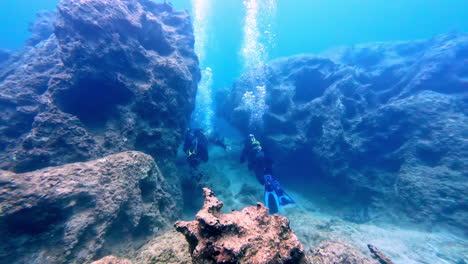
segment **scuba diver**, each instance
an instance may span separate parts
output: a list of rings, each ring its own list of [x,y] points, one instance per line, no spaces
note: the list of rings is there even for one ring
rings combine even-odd
[[[196,129],[187,129],[184,143],[183,150],[187,155],[187,161],[191,169],[190,172],[193,178],[198,181],[203,177],[203,174],[198,170],[198,166],[203,162],[207,162],[209,158],[208,155],[208,141],[202,130],[198,128]]]
[[[269,209],[269,213],[272,214],[280,212],[282,206],[295,203],[293,199],[288,195],[284,191],[277,180],[273,179],[272,174],[272,161],[266,154],[261,144],[255,137],[253,134],[249,134],[248,138],[244,142],[244,148],[241,154],[240,161],[242,164],[247,158],[248,164],[248,168],[254,172],[257,179],[261,184],[265,186],[265,204]]]
[[[249,134],[248,138],[244,142],[244,148],[241,154],[240,161],[243,164],[247,159],[248,169],[253,171],[258,181],[264,186],[264,176],[267,172],[267,174],[271,174],[272,162],[267,156],[261,144],[255,137],[253,134]]]
[[[274,179],[271,175],[268,174],[264,176],[265,188],[265,192],[264,196],[265,204],[269,209],[269,213],[272,214],[277,213],[281,211],[281,207],[290,204],[295,204],[295,201],[287,194],[284,191],[281,187],[278,181]]]

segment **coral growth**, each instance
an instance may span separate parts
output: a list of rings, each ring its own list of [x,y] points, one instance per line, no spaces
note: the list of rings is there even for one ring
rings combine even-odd
[[[296,236],[289,226],[289,222],[285,217],[278,215],[269,215],[266,207],[259,203],[255,206],[247,207],[240,211],[234,211],[228,214],[220,213],[223,203],[217,199],[212,191],[205,187],[204,192],[205,199],[203,207],[197,214],[195,220],[190,222],[179,221],[175,224],[177,231],[183,233],[190,245],[193,263],[249,263],[253,264],[270,263],[298,263],[304,257],[304,251]]]

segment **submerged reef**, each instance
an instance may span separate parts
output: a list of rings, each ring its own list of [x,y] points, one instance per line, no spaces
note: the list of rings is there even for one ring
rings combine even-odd
[[[175,224],[177,231],[183,233],[190,245],[190,250],[192,257],[193,263],[250,263],[254,264],[269,263],[299,263],[304,256],[304,249],[289,225],[288,219],[284,216],[268,214],[268,209],[260,203],[255,206],[247,207],[240,211],[233,211],[229,214],[221,213],[223,203],[219,201],[211,190],[204,188],[205,199],[203,207],[197,214],[194,221],[188,222],[179,221]]]
[[[363,222],[380,217],[426,224],[425,226],[444,225],[468,231],[467,218],[468,199],[466,199],[468,158],[468,34],[448,34],[421,41],[367,44],[333,50],[321,56],[300,55],[274,61],[264,70],[267,74],[266,97],[267,108],[263,120],[263,131],[256,131],[263,136],[264,145],[271,154],[277,176],[285,183],[310,187],[309,193],[317,186],[327,186],[329,197],[350,205],[351,211],[344,216],[350,221]],[[256,85],[250,73],[246,73],[234,85],[224,102],[220,103],[219,113],[244,132],[248,133],[251,111],[241,98]]]
[[[22,172],[97,158],[127,150],[138,150],[157,157],[160,161],[173,159],[193,109],[197,84],[200,77],[197,58],[193,50],[194,38],[188,13],[175,11],[169,3],[158,3],[148,0],[91,0],[87,1],[62,0],[56,13],[40,13],[37,23],[31,26],[32,36],[21,51],[10,58],[8,65],[0,66],[0,168],[17,172]]]
[[[166,181],[152,158],[140,152],[124,152],[84,163],[76,163],[19,174],[0,171],[0,235],[2,243],[0,245],[0,257],[2,263],[86,263],[95,258],[113,253],[130,254],[155,235],[155,231],[169,226],[178,217],[179,211],[174,200],[169,193]]]

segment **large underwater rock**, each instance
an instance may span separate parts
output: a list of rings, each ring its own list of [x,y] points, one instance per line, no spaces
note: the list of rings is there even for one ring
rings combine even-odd
[[[266,110],[263,119],[263,141],[274,161],[276,174],[285,182],[304,186],[329,185],[329,194],[339,200],[350,202],[355,209],[358,205],[364,209],[348,218],[355,221],[365,221],[381,215],[392,215],[399,221],[406,219],[416,222],[431,224],[442,223],[468,231],[466,190],[468,183],[468,34],[449,34],[422,41],[368,44],[334,50],[322,56],[297,56],[273,61],[267,69],[266,94]],[[253,73],[247,73],[237,81],[225,102],[221,103],[220,113],[244,132],[248,133],[250,110],[241,98],[253,87],[264,84],[251,77]]]
[[[269,263],[299,263],[304,258],[304,249],[289,225],[288,219],[284,216],[268,214],[268,209],[260,203],[255,206],[247,207],[240,211],[233,211],[229,214],[221,213],[223,203],[219,201],[211,190],[204,188],[205,201],[203,207],[197,214],[194,221],[187,222],[183,221],[175,222],[176,230],[184,234],[189,244],[193,263],[250,263],[254,264]]]
[[[154,264],[192,264],[192,259],[189,250],[189,245],[184,236],[180,233],[175,230],[171,230],[164,234],[156,237],[149,242],[139,250],[137,256],[134,261],[135,263]]]
[[[124,152],[84,163],[76,163],[19,174],[0,171],[0,258],[2,263],[85,263],[93,259],[112,253],[130,254],[154,235],[154,231],[168,227],[178,217],[179,211],[174,200],[170,194],[165,179],[151,156],[138,152]]]
[[[79,161],[84,161],[127,150],[139,150],[157,157],[162,161],[173,159],[193,109],[197,85],[200,76],[197,58],[193,50],[194,38],[188,13],[175,11],[169,3],[158,3],[148,0],[63,0],[58,6],[58,11],[39,14],[37,23],[31,26],[32,36],[23,49],[0,68],[0,168],[17,172],[22,172]]]
[[[324,241],[315,248],[306,253],[306,263],[313,264],[375,264],[379,264],[377,260],[370,259],[362,253],[357,250],[353,246],[343,242],[333,241]],[[386,263],[379,263],[382,264]]]

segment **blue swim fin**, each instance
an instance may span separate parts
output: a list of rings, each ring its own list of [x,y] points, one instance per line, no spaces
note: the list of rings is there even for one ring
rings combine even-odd
[[[277,185],[277,182],[273,179],[271,175],[264,175],[265,193],[265,207],[266,205],[269,209],[269,213],[271,214],[278,213],[281,211],[281,204],[275,185]]]
[[[291,204],[295,204],[295,202],[281,187],[278,181],[274,179],[271,175],[264,175],[265,185],[265,204],[270,210],[270,214],[277,213],[281,211],[281,206]]]
[[[265,187],[265,198],[264,196],[265,202],[265,206],[269,208],[269,213],[272,214],[279,213],[281,209],[280,205],[280,201],[276,193],[273,189],[269,189],[266,184]]]
[[[281,194],[278,194],[278,192],[275,193],[277,194],[279,201],[280,205],[282,206],[290,204],[295,204],[295,201],[287,194],[282,190],[281,189]]]

